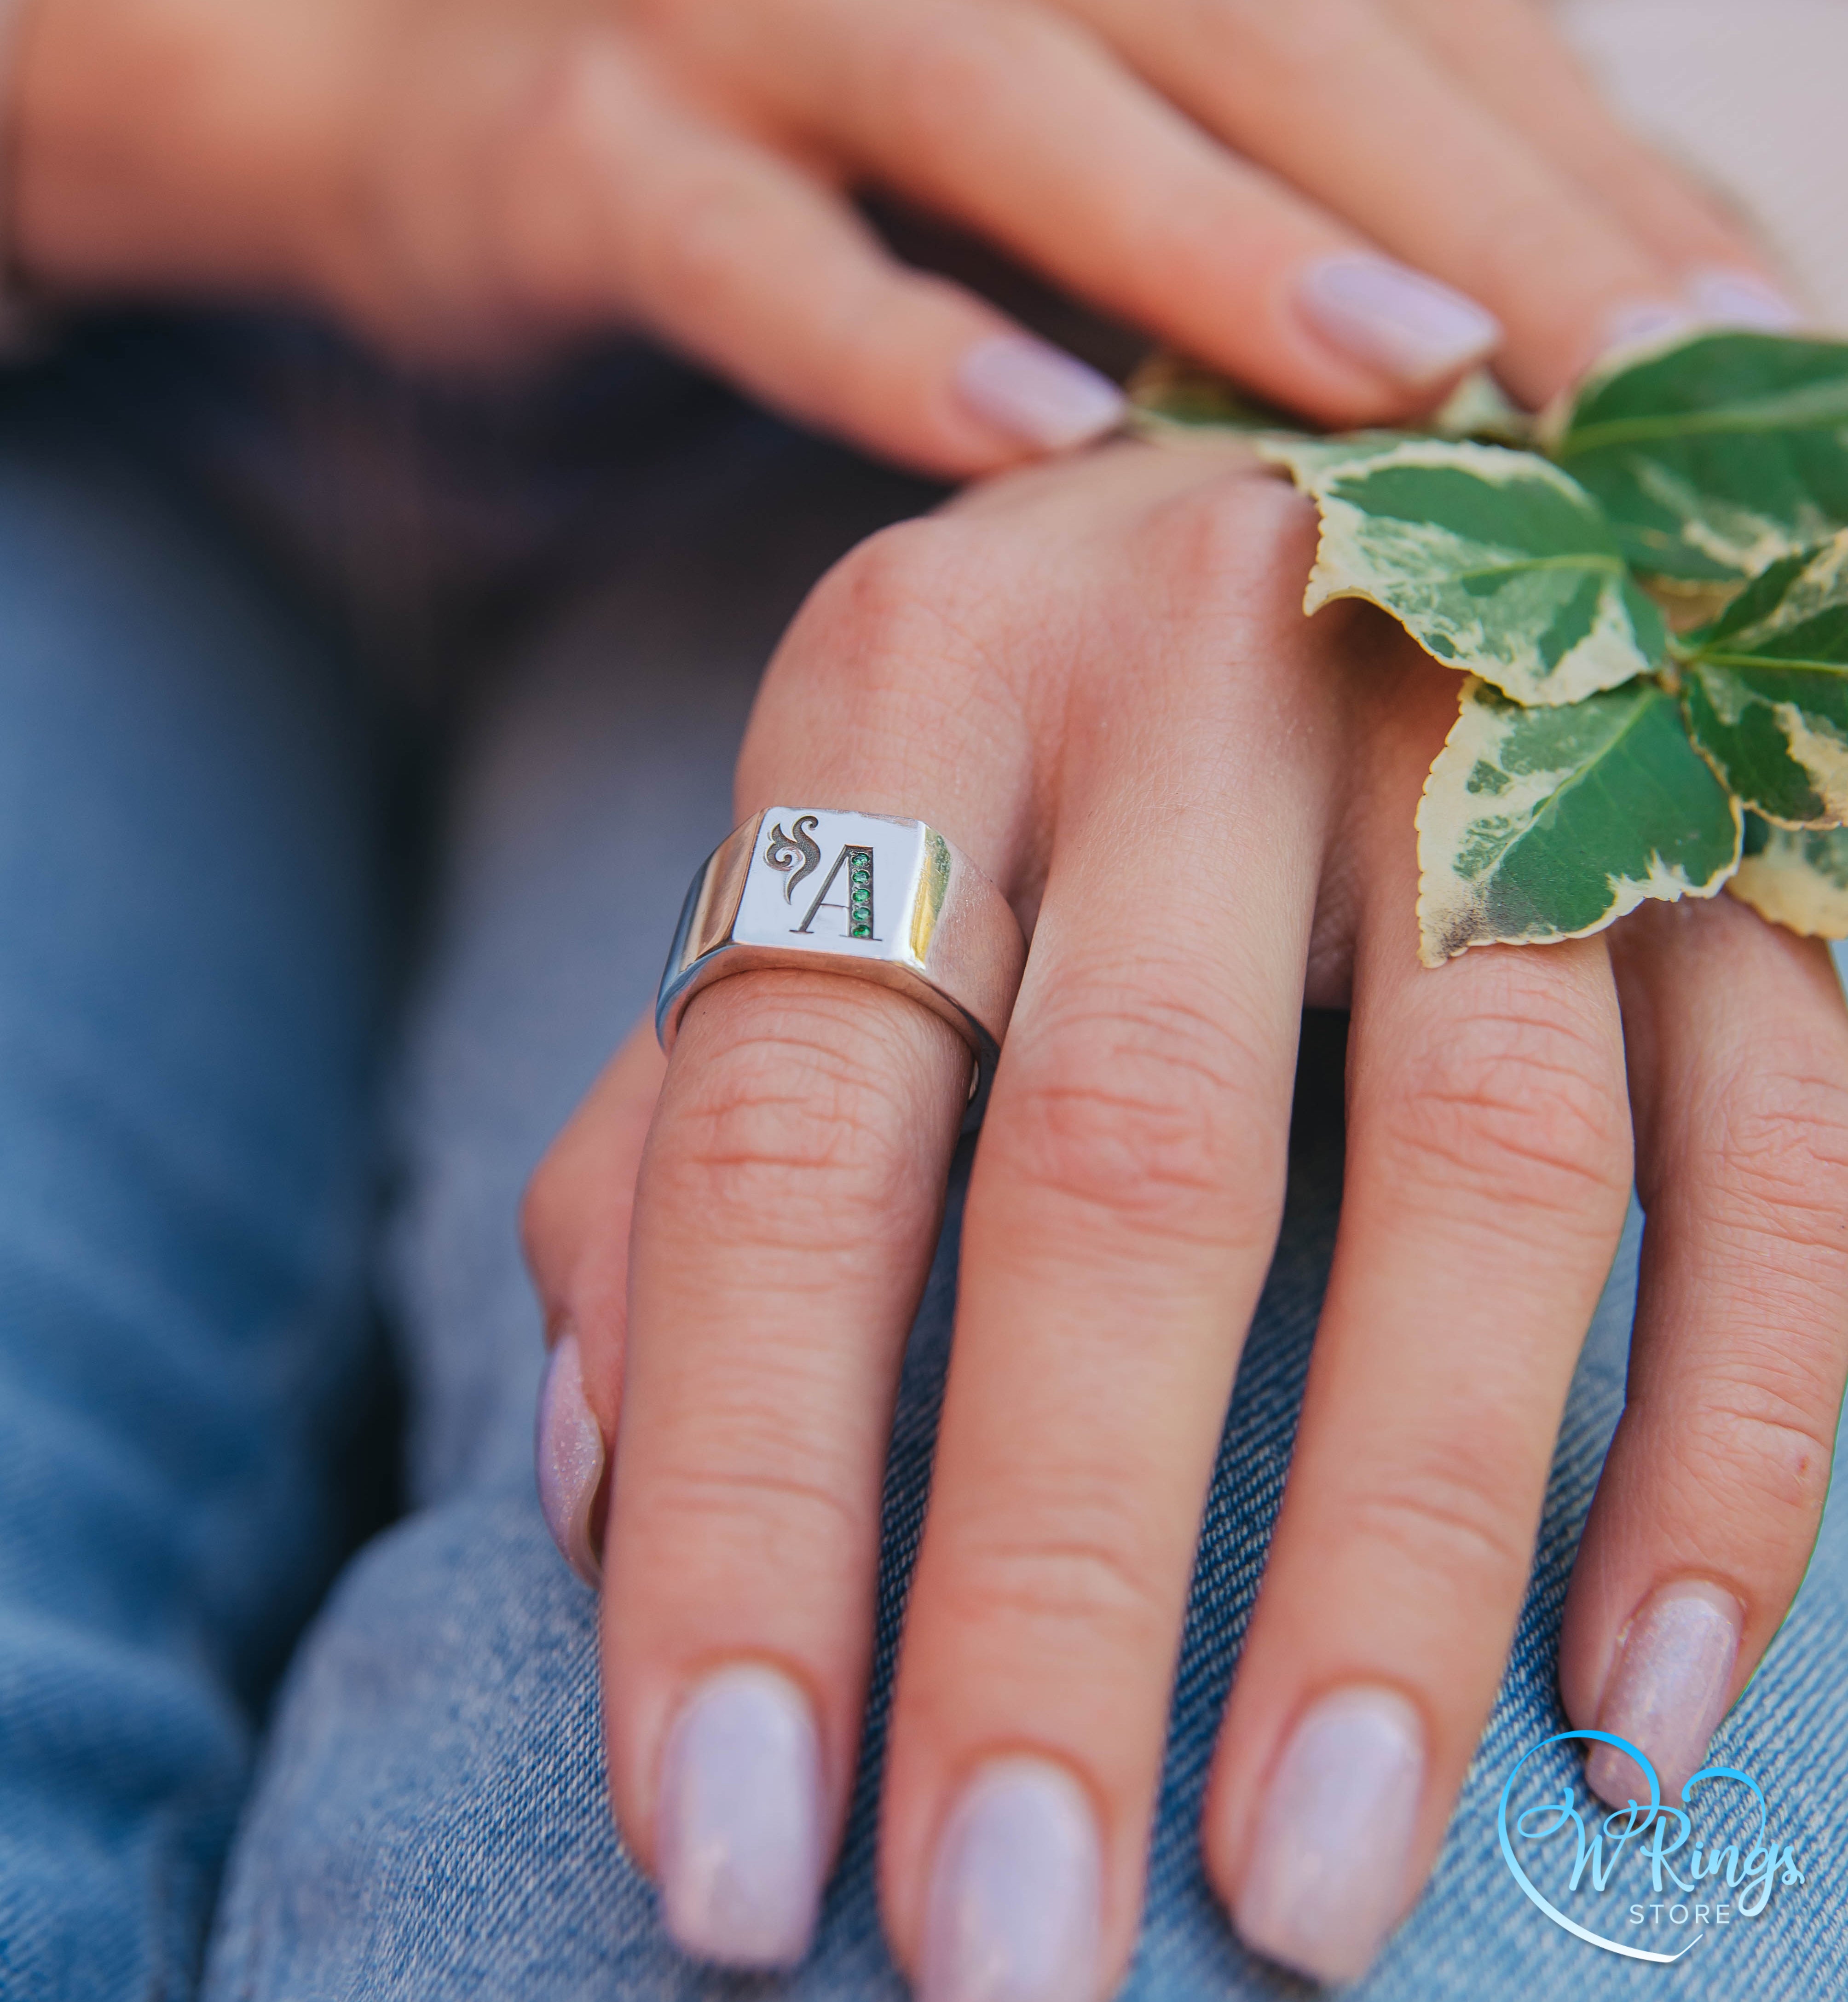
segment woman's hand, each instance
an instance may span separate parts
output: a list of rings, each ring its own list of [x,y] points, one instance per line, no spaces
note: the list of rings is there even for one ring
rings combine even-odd
[[[404,352],[493,355],[619,323],[648,330],[774,405],[889,456],[948,475],[979,472],[1107,430],[1121,411],[1114,389],[959,286],[896,263],[850,205],[854,188],[887,189],[987,238],[1076,296],[1224,368],[1266,396],[1333,424],[1379,422],[1427,404],[1507,334],[1501,365],[1516,394],[1537,402],[1616,334],[1679,310],[1772,318],[1785,312],[1742,234],[1604,111],[1530,0],[31,0],[23,27],[13,113],[12,249],[27,276],[53,291],[221,288],[312,298]]]
[[[1649,1222],[1629,1402],[1578,1562],[1561,1677],[1573,1718],[1636,1735],[1678,1788],[1783,1616],[1815,1534],[1848,1353],[1848,1021],[1827,956],[1726,899],[1642,912],[1605,940],[1473,951],[1435,973],[1417,964],[1413,809],[1456,707],[1456,678],[1358,607],[1301,616],[1313,518],[1279,482],[1123,446],[1069,467],[1023,473],[863,546],[818,588],[769,671],[739,768],[740,814],[792,800],[925,818],[1004,888],[1032,941],[968,1191],[951,1369],[889,1728],[881,1878],[889,1937],[929,2002],[1104,1995],[1131,1949],[1189,1571],[1236,1365],[1278,1229],[1299,1009],[1351,1004],[1347,1167],[1337,1244],[1288,1484],[1216,1754],[1201,1833],[1208,1873],[1252,1946],[1321,1977],[1358,1974],[1424,1880],[1505,1662],[1568,1380],[1624,1219],[1635,1149]],[[779,1962],[801,1955],[855,1770],[869,1658],[884,1461],[901,1353],[935,1240],[968,1056],[943,1022],[905,997],[825,971],[751,971],[694,999],[666,1069],[643,1040],[620,1056],[534,1180],[525,1229],[555,1342],[544,1442],[570,1444],[549,1507],[594,1571],[603,1439],[616,1439],[603,1567],[605,1707],[615,1812],[688,1949],[721,1961]]]

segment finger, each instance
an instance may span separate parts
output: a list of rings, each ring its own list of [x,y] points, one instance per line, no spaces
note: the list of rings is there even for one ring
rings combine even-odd
[[[1397,715],[1429,713],[1429,739],[1400,735],[1400,767],[1341,839],[1383,859],[1370,876],[1355,958],[1347,1164],[1338,1237],[1288,1483],[1210,1780],[1203,1826],[1208,1868],[1248,1946],[1323,1981],[1357,1979],[1423,1884],[1498,1682],[1526,1582],[1552,1446],[1574,1364],[1620,1231],[1630,1180],[1616,995],[1601,941],[1475,951],[1433,974],[1417,964],[1410,821],[1419,779],[1455,704],[1455,683],[1411,663],[1393,692]]]
[[[1073,560],[1118,602],[1187,605],[1135,647],[1079,604],[1076,630],[1110,649],[1108,672],[1079,671],[1055,814],[1060,833],[964,1212],[958,1311],[928,1519],[912,1586],[888,1741],[880,1877],[889,1935],[929,2002],[981,1994],[1083,1998],[1107,1994],[1132,1945],[1178,1636],[1207,1484],[1240,1342],[1271,1255],[1278,1213],[1315,857],[1332,783],[1322,634],[1301,621],[1293,590],[1313,542],[1313,522],[1292,494],[1268,484],[1229,483],[1156,507],[1119,546],[1081,549]]]
[[[1803,1576],[1820,1522],[1848,1358],[1848,1017],[1828,954],[1724,898],[1648,910],[1622,927],[1616,944],[1638,1136],[1638,1187],[1647,1220],[1627,1400],[1581,1544],[1561,1633],[1560,1683],[1574,1724],[1612,1731],[1640,1745],[1657,1767],[1663,1798],[1674,1800],[1786,1613]],[[1614,1805],[1648,1797],[1646,1781],[1624,1754],[1598,1746],[1587,1768],[1589,1784]]]
[[[1532,140],[1553,164],[1613,210],[1634,235],[1679,276],[1690,305],[1698,315],[1728,323],[1784,329],[1801,316],[1779,288],[1763,250],[1714,197],[1620,122],[1541,9],[1527,0],[1388,0],[1388,10],[1413,30],[1494,115]]]
[[[1152,7],[1133,0],[1078,0],[1082,9],[1154,85],[1217,133],[1389,252],[1488,308],[1507,330],[1498,367],[1524,400],[1542,402],[1608,344],[1613,328],[1676,299],[1677,279],[1606,206],[1484,104],[1368,0],[1299,0],[1285,7],[1222,0],[1184,8]],[[1392,287],[1376,274],[1340,269],[1312,278],[1311,310],[1324,319],[1387,337],[1395,312]]]
[[[689,1951],[734,1965],[787,1965],[804,1951],[856,1764],[870,1643],[884,1468],[900,1356],[933,1248],[968,1076],[968,1048],[941,1020],[903,995],[821,971],[740,974],[699,993],[685,1012],[643,1163],[633,1241],[629,1356],[605,1568],[605,1693],[612,1796],[630,1846],[660,1880],[668,1927]],[[741,804],[762,807],[753,774],[770,772],[797,797],[849,801],[868,811],[925,814],[1003,881],[1030,768],[1020,721],[989,701],[992,664],[968,659],[995,534],[935,521],[886,533],[847,560],[813,598],[772,668],[740,774]]]
[[[634,1237],[630,1349],[608,1543],[604,1642],[611,1780],[619,1817],[636,1854],[660,1878],[668,1927],[686,1951],[736,1966],[792,1965],[805,1951],[855,1765],[868,1656],[881,1477],[901,1350],[931,1257],[968,1062],[955,1033],[915,1002],[832,975],[764,973],[734,976],[695,999],[680,1031],[643,1170]]]
[[[613,1437],[620,1404],[629,1227],[637,1168],[665,1066],[649,1019],[633,1031],[536,1169],[522,1200],[521,1224],[524,1254],[543,1310],[549,1354],[539,1404],[535,1456],[542,1508],[560,1551],[588,1584],[598,1582],[607,1495],[607,1442]]]
[[[532,118],[532,141],[521,153],[503,235],[518,265],[516,291],[543,322],[594,325],[625,311],[776,409],[846,436],[873,451],[939,474],[964,476],[1091,439],[1117,424],[1124,405],[1116,385],[1072,358],[1027,335],[1004,315],[952,282],[905,267],[888,255],[839,193],[776,154],[675,110],[612,37],[588,37],[575,45]]]
[[[1369,255],[1353,229],[1213,141],[1071,20],[1051,11],[942,0],[900,11],[826,0],[818,5],[761,10],[758,40],[730,60],[757,59],[786,117],[827,139],[862,172],[974,228],[1091,302],[1221,365],[1267,396],[1332,424],[1380,421],[1424,405],[1495,345],[1499,331],[1489,313],[1424,277]],[[1328,308],[1319,274],[1334,260],[1337,288],[1358,255],[1365,274],[1389,293],[1391,311],[1376,323]],[[779,49],[776,35],[786,26],[793,46]]]

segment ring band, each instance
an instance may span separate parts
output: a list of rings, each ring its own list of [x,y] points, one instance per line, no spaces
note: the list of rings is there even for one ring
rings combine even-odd
[[[659,989],[655,1024],[663,1050],[671,1048],[687,1002],[704,986],[734,974],[763,968],[817,967],[886,985],[907,994],[947,1021],[967,1041],[976,1059],[966,1128],[978,1121],[1023,970],[1026,947],[1017,921],[1002,893],[953,845],[922,821],[846,811],[773,806],[734,830],[693,877]]]

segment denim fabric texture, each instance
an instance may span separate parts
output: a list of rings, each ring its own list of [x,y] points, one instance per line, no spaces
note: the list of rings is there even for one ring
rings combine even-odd
[[[757,674],[780,626],[830,556],[924,494],[758,418],[709,411],[650,504],[585,515],[594,562],[528,592],[460,717],[420,978],[384,1063],[383,1024],[406,921],[392,899],[393,768],[369,685],[328,631],[200,502],[200,467],[166,415],[124,448],[98,424],[94,354],[0,397],[0,1997],[372,2002],[372,1997],[866,1999],[903,1993],[878,1934],[872,1865],[883,1719],[949,1346],[962,1173],[907,1361],[887,1477],[877,1668],[859,1784],[814,1955],[787,1979],[724,1976],[678,1958],[608,1819],[598,1714],[593,1601],[552,1550],[533,1495],[530,1437],[541,1329],[519,1263],[514,1208],[530,1167],[649,996],[687,876],[729,824],[729,764]],[[1839,1865],[1848,1758],[1848,1526],[1832,1512],[1797,1607],[1713,1751],[1758,1777],[1808,1879],[1672,1969],[1620,1962],[1559,1931],[1523,1900],[1495,1848],[1494,1804],[1512,1761],[1560,1727],[1553,1655],[1571,1554],[1622,1394],[1636,1218],[1575,1379],[1511,1665],[1428,1895],[1358,1993],[1372,2002],[1644,1994],[1811,1998],[1848,1990]],[[1200,1789],[1280,1493],[1339,1206],[1341,1024],[1306,1020],[1285,1223],[1228,1419],[1187,1622],[1141,1941],[1124,1993],[1138,2002],[1306,1993],[1241,1951],[1205,1885],[1195,1848]],[[378,1409],[377,1277],[401,1378],[406,1510],[324,1585],[377,1502],[357,1469]]]
[[[0,385],[0,1993],[9,1998],[182,1995],[191,1989],[219,1864],[245,1788],[262,1705],[292,1641],[351,1541],[377,1357],[371,1282],[382,936],[376,740],[357,684],[183,493],[115,447],[66,383],[47,373]]]

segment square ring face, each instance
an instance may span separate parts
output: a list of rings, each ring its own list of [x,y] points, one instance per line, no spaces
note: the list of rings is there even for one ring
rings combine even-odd
[[[925,860],[926,830],[918,822],[854,813],[775,807],[763,814],[732,934],[737,943],[910,963],[913,960],[912,919]]]

